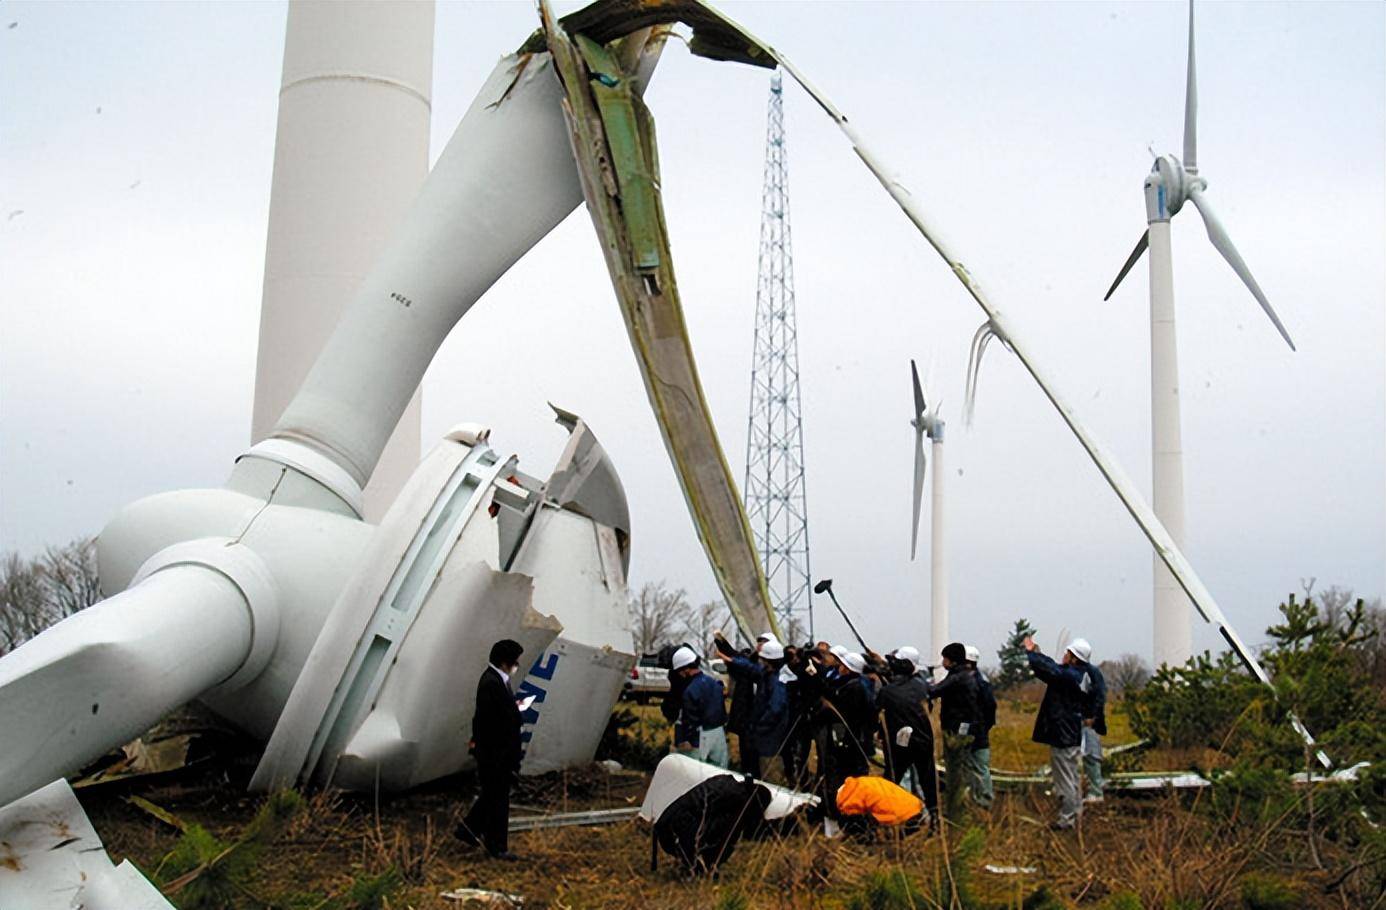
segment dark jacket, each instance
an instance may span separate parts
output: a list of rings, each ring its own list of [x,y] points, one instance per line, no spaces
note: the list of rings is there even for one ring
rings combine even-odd
[[[992,686],[986,676],[978,670],[973,670],[976,677],[978,692],[978,702],[981,718],[979,732],[974,736],[973,751],[990,748],[989,732],[996,724],[996,716],[997,704]]]
[[[967,724],[967,735],[975,737],[981,725],[982,715],[979,703],[976,673],[970,667],[955,665],[940,682],[927,684],[930,697],[941,700],[940,716],[940,729],[946,733],[959,734],[962,724]]]
[[[779,678],[779,671],[750,658],[738,656],[727,662],[729,675],[736,681],[738,687],[753,688],[752,704],[741,736],[759,756],[769,757],[778,753],[788,732],[790,721],[788,692],[784,683]]]
[[[751,650],[736,651],[727,639],[719,635],[714,639],[717,650],[727,662],[731,678],[730,697],[730,704],[726,726],[727,731],[742,736],[747,734],[754,696],[754,681],[742,681],[730,672],[731,663],[737,655],[753,662],[756,661],[755,652]]]
[[[488,666],[479,679],[472,728],[472,750],[478,765],[518,772],[522,758],[521,737],[521,716],[513,694],[495,668]]]
[[[894,680],[882,686],[877,696],[877,704],[884,717],[887,754],[898,749],[895,738],[902,727],[912,727],[908,748],[913,750],[927,752],[932,760],[933,748],[933,730],[923,702],[928,698],[928,683],[917,676]]]
[[[1091,684],[1085,667],[1063,665],[1036,651],[1030,651],[1027,656],[1030,668],[1038,679],[1046,683],[1046,690],[1036,718],[1032,739],[1036,742],[1060,748],[1080,746],[1083,712],[1088,701]]]
[[[869,753],[872,742],[873,713],[867,701],[866,691],[857,674],[836,675],[827,682],[827,698],[836,711],[826,710],[819,715],[819,722],[831,729],[840,724],[845,728],[846,738],[841,744],[838,759],[851,774],[867,774],[868,763],[865,754]]]
[[[1086,706],[1082,716],[1085,721],[1089,719],[1093,721],[1092,726],[1096,734],[1104,736],[1108,733],[1105,721],[1105,709],[1106,691],[1105,680],[1099,668],[1096,664],[1089,663],[1082,666],[1088,671],[1090,683],[1090,689]]]
[[[703,671],[693,676],[682,689],[681,709],[676,727],[676,743],[687,743],[695,746],[700,744],[700,731],[725,726],[726,720],[723,684]]]

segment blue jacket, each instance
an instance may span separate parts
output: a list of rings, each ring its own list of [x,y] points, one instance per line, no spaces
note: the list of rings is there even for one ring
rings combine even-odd
[[[676,744],[687,743],[694,746],[700,745],[700,730],[725,726],[726,714],[722,682],[701,671],[689,681],[683,690],[681,708],[676,726]]]
[[[1032,739],[1036,742],[1060,748],[1075,747],[1081,744],[1082,721],[1092,686],[1086,665],[1078,666],[1063,665],[1036,651],[1030,651],[1027,656],[1030,668],[1037,678],[1046,683],[1047,687],[1036,718]]]
[[[788,689],[779,678],[778,671],[749,658],[738,656],[728,662],[728,671],[738,682],[754,684],[752,706],[742,738],[761,757],[770,757],[778,753],[787,735],[790,721]]]

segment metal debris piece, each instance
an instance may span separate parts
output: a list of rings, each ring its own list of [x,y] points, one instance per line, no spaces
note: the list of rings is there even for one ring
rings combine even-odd
[[[73,782],[73,789],[83,789],[99,785],[178,770],[186,766],[193,734],[181,734],[159,739],[138,738],[121,747],[122,757],[113,763]]]
[[[60,779],[25,797],[0,808],[0,908],[39,910],[79,908],[86,910],[174,910],[171,904],[127,861],[114,865],[68,783]]]
[[[1009,866],[999,866],[988,863],[983,866],[984,870],[990,873],[997,874],[1032,874],[1038,871],[1037,867],[1008,865]]]
[[[518,895],[476,888],[463,888],[439,894],[441,898],[448,901],[459,902],[465,907],[495,908],[499,910],[515,910],[524,906],[524,898]]]
[[[542,829],[581,826],[588,826],[617,823],[636,817],[640,810],[634,806],[613,809],[581,811],[517,817],[512,817],[509,822],[509,830],[513,832]]]

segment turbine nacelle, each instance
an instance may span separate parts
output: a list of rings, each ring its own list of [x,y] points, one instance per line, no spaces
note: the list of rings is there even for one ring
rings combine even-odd
[[[1144,182],[1148,222],[1166,221],[1179,212],[1194,192],[1200,192],[1207,188],[1207,181],[1172,155],[1163,155],[1156,158]]]

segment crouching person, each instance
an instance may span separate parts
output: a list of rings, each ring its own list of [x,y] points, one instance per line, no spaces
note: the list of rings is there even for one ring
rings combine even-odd
[[[885,778],[867,776],[847,777],[835,795],[838,813],[847,832],[858,837],[869,838],[874,836],[876,828],[903,826],[907,832],[917,831],[925,822],[925,806],[917,796]]]
[[[723,686],[720,681],[702,672],[698,656],[689,647],[681,647],[673,653],[671,662],[672,672],[681,677],[682,689],[679,714],[675,726],[675,750],[694,754],[702,761],[725,769],[729,767],[729,753],[725,731],[726,715]]]

